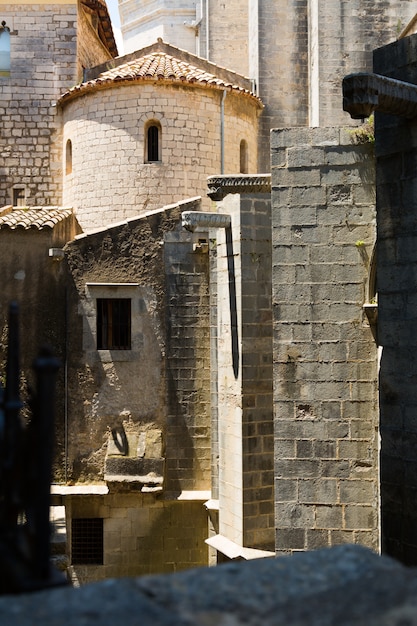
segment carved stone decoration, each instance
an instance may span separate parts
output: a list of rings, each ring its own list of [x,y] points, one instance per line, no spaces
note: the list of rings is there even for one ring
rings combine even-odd
[[[207,179],[208,189],[207,195],[214,201],[221,201],[227,194],[264,193],[271,193],[271,174],[261,174],[259,175],[246,175],[224,176],[212,176]]]
[[[383,113],[401,116],[411,119],[417,116],[417,85],[371,73],[354,73],[346,76],[343,80],[343,110],[347,111],[353,119],[363,119],[370,116],[372,112],[377,110]]]
[[[182,213],[182,225],[187,231],[193,232],[198,228],[225,228],[231,225],[231,216],[226,214],[208,213],[193,211],[186,211]]]

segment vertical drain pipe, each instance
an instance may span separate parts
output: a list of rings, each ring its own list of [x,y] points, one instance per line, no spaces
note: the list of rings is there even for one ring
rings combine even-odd
[[[221,175],[224,175],[224,157],[225,153],[224,146],[225,148],[224,133],[224,113],[225,109],[224,105],[226,97],[226,89],[224,89],[222,94],[221,105],[221,117],[220,134],[221,150],[220,161],[221,161],[220,165]]]
[[[205,0],[206,2],[206,58],[209,62],[210,58],[210,49],[209,38],[210,34],[209,23],[209,0]]]

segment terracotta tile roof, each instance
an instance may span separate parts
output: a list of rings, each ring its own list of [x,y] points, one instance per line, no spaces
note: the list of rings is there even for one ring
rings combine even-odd
[[[82,4],[87,6],[91,9],[96,11],[99,18],[98,31],[101,39],[113,57],[117,57],[118,53],[117,47],[107,6],[105,0],[82,0]]]
[[[7,208],[0,213],[0,229],[6,229],[15,230],[19,229],[26,230],[31,230],[53,229],[55,225],[73,215],[72,209],[68,208],[50,207],[26,207],[24,208]]]
[[[109,86],[113,84],[135,81],[157,81],[200,86],[212,88],[233,90],[249,96],[257,100],[262,107],[260,99],[247,89],[219,78],[215,75],[185,61],[161,51],[156,51],[129,61],[114,68],[105,70],[94,79],[80,84],[67,91],[60,99],[60,103],[73,97],[98,88]]]

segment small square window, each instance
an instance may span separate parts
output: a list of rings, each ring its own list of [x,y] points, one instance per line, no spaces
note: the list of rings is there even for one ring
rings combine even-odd
[[[21,207],[25,206],[26,197],[25,190],[24,188],[13,188],[13,195],[12,202],[14,207]]]
[[[131,350],[131,298],[97,298],[97,350]]]
[[[77,565],[84,565],[88,564],[103,565],[103,518],[74,518],[72,521],[72,536],[71,540],[72,564]]]

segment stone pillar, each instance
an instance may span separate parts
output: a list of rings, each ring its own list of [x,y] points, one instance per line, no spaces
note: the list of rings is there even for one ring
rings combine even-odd
[[[221,212],[231,214],[231,228],[217,229],[217,328],[219,456],[219,533],[240,546],[272,551],[274,543],[273,496],[273,432],[272,409],[272,344],[270,226],[270,202],[268,193],[229,194],[221,204]]]
[[[375,112],[375,119],[377,168],[378,254],[377,280],[378,284],[378,335],[382,350],[380,373],[381,488],[382,544],[384,551],[410,565],[417,565],[417,385],[417,362],[415,356],[417,345],[417,276],[416,272],[417,248],[417,122],[393,115],[385,115]],[[412,36],[380,49],[374,53],[374,71],[389,77],[417,84],[417,36]]]
[[[277,554],[355,541],[378,549],[378,470],[377,427],[377,349],[367,318],[363,313],[369,264],[375,237],[374,168],[371,145],[353,145],[350,134],[337,128],[277,130],[272,132],[272,223],[273,241],[272,264],[274,344],[275,509]]]

